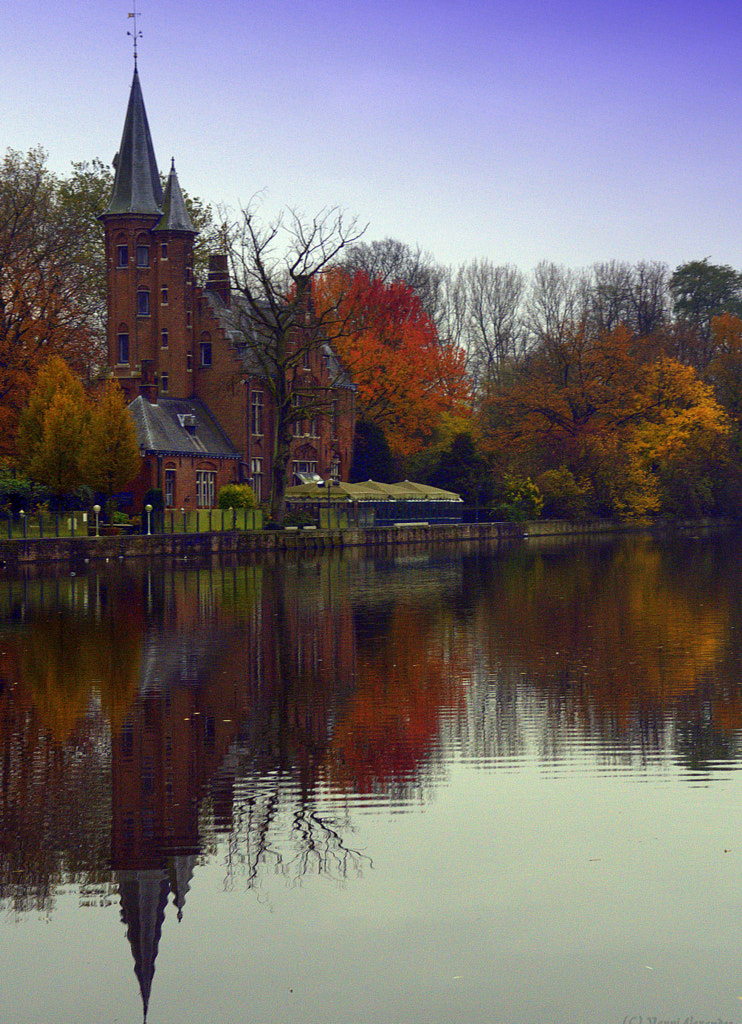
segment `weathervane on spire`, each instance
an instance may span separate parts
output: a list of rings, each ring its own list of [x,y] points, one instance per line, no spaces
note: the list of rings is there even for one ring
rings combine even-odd
[[[131,36],[133,40],[134,58],[135,68],[137,63],[137,42],[138,38],[142,38],[142,33],[137,28],[137,20],[138,13],[136,7],[136,0],[132,0],[133,10],[128,13],[128,18],[133,18],[134,20],[133,31],[127,31],[127,35]]]

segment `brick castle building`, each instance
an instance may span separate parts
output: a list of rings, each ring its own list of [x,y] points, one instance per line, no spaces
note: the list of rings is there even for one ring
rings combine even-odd
[[[276,418],[268,380],[260,370],[246,335],[239,294],[232,288],[226,254],[211,255],[207,282],[202,288],[194,277],[194,242],[196,234],[185,204],[173,161],[163,192],[136,66],[116,166],[111,200],[100,218],[104,225],[108,296],[108,348],[110,368],[125,392],[137,429],[144,464],[130,495],[131,510],[138,511],[149,488],[162,490],[166,507],[212,508],[220,487],[229,482],[250,483],[260,502],[269,499]],[[306,354],[292,384],[297,393],[323,395],[319,413],[295,422],[287,483],[299,482],[298,474],[317,474],[324,479],[348,479],[355,421],[354,390],[328,344],[319,338]]]

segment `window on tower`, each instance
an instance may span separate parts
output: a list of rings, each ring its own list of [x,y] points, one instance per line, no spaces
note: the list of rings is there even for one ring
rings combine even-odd
[[[161,389],[163,392],[167,392],[169,388],[169,378],[167,372],[161,372]]]
[[[168,244],[164,241],[161,245],[161,260],[167,260],[168,256]]]
[[[150,316],[150,294],[148,289],[140,289],[137,293],[137,314],[140,316]]]
[[[202,367],[210,367],[212,364],[212,347],[210,341],[201,341],[200,346],[200,362]]]
[[[117,267],[123,268],[128,266],[128,245],[122,244],[117,246]]]
[[[163,305],[168,305],[168,289],[165,284],[161,289],[161,301]]]
[[[137,245],[137,268],[148,268],[150,265],[150,253],[149,246],[145,245]]]
[[[118,354],[117,362],[120,364],[129,364],[129,336],[128,332],[120,332],[118,335]]]
[[[169,342],[169,334],[167,328],[163,328],[161,334],[161,348],[168,348]]]

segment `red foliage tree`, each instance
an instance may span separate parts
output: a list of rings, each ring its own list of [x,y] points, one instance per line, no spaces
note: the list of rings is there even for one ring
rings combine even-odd
[[[332,341],[357,387],[357,406],[360,417],[382,428],[393,454],[405,457],[420,449],[430,439],[443,413],[462,414],[468,410],[470,393],[462,349],[440,342],[435,326],[424,310],[416,292],[402,281],[383,282],[359,271],[350,277],[344,270],[333,270],[318,283],[315,300],[319,309],[337,308],[337,333]]]

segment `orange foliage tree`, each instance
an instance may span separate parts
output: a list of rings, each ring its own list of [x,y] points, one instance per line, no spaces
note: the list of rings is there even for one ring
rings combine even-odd
[[[35,148],[26,155],[9,149],[0,163],[0,454],[15,455],[14,440],[18,414],[26,399],[38,368],[52,353],[64,353],[73,360],[86,348],[89,325],[85,286],[75,257],[77,226],[62,216],[59,200],[58,183],[46,168],[44,151]]]
[[[714,357],[707,372],[719,400],[727,411],[738,433],[742,430],[742,319],[732,314],[726,313],[713,319],[712,330]]]
[[[416,292],[402,281],[384,281],[372,279],[362,270],[350,276],[345,270],[337,269],[325,275],[316,287],[315,302],[319,310],[337,309],[334,346],[357,386],[357,408],[361,418],[383,429],[393,455],[405,457],[419,450],[432,436],[443,415],[449,413],[461,415],[469,409],[470,393],[462,349],[440,342],[435,326],[424,310]]]
[[[713,508],[711,477],[726,453],[728,421],[711,388],[699,380],[693,370],[665,356],[654,357],[646,342],[639,344],[625,327],[593,335],[581,327],[566,331],[559,340],[545,342],[527,357],[501,386],[484,411],[485,431],[491,448],[520,470],[534,475],[565,467],[579,487],[590,493],[592,511],[616,515],[640,515],[662,510],[677,511],[678,489],[685,488],[694,513]]]

